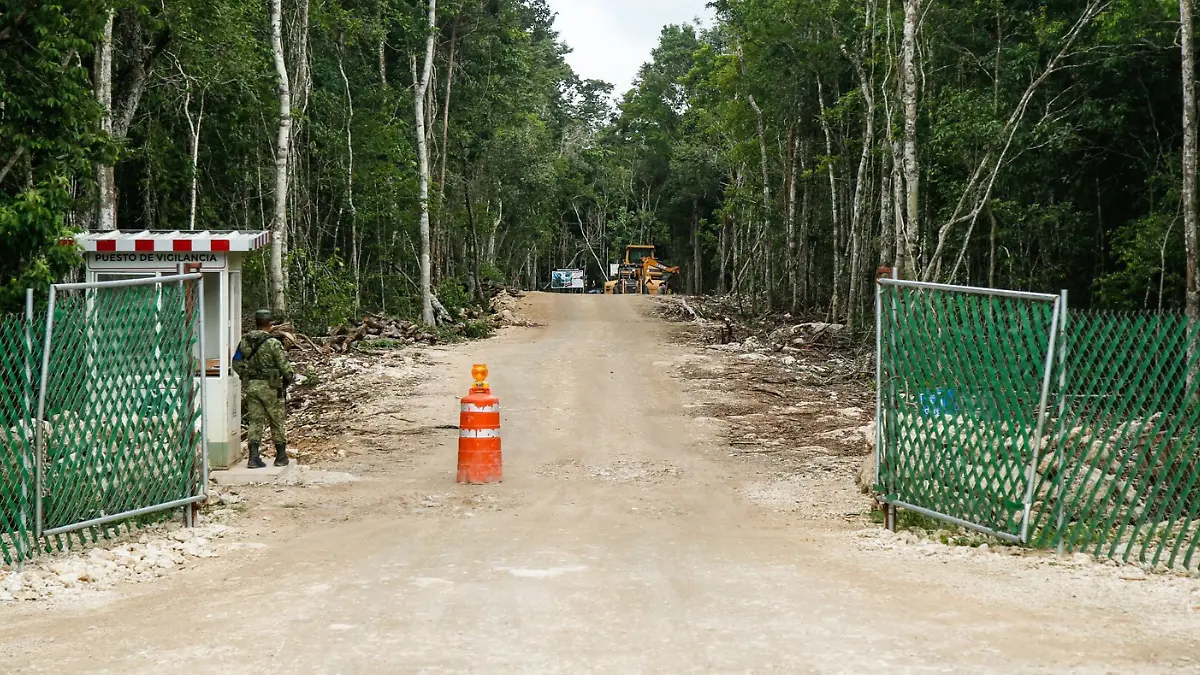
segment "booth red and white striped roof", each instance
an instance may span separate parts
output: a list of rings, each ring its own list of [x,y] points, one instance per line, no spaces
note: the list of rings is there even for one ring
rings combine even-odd
[[[270,242],[270,233],[266,231],[119,231],[93,231],[77,235],[72,239],[66,239],[61,242],[65,245],[78,245],[86,252],[250,252],[266,247]]]

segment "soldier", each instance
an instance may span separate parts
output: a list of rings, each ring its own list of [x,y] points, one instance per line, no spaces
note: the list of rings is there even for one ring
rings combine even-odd
[[[259,310],[255,315],[257,329],[247,334],[240,343],[234,357],[234,368],[244,385],[249,423],[249,468],[262,468],[266,466],[259,454],[264,423],[270,424],[276,451],[274,465],[278,467],[288,465],[285,425],[285,387],[291,384],[294,378],[294,372],[285,355],[282,344],[269,333],[275,328],[271,311]]]

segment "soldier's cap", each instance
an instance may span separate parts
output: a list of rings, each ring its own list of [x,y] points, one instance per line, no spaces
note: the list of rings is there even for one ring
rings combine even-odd
[[[256,322],[264,323],[273,322],[274,320],[271,310],[261,309],[255,312],[255,318]]]

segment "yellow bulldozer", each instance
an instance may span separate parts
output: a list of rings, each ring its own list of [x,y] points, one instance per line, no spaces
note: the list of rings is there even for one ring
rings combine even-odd
[[[654,295],[669,294],[671,290],[670,281],[672,276],[680,273],[680,268],[668,266],[655,259],[655,245],[630,245],[626,248],[624,262],[618,265],[616,277],[606,282],[604,289],[604,294],[641,294]]]

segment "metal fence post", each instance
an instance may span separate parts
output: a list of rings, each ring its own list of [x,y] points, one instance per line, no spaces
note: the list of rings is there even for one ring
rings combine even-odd
[[[882,284],[876,279],[875,288],[876,330],[876,421],[875,448],[875,484],[880,485],[880,468],[881,452],[884,436],[883,429],[884,425],[882,397],[883,383],[882,352]]]
[[[1049,391],[1053,374],[1059,327],[1063,310],[1063,299],[1061,295],[1055,299],[1040,397],[1039,402],[1037,423],[1032,446],[1032,457],[1027,473],[1027,482],[1020,538],[1020,543],[1028,544],[1029,529],[1035,485],[1035,480],[1040,457],[1041,446],[1045,429]]]
[[[1058,484],[1056,518],[1056,545],[1058,554],[1063,555],[1065,548],[1064,531],[1065,475],[1065,464],[1064,447],[1068,430],[1062,426],[1065,415],[1067,373],[1068,319],[1069,314],[1068,291],[1064,289],[1061,293],[1062,312],[1060,318],[1060,339],[1062,343],[1058,357],[1059,379],[1058,404],[1058,422],[1060,428],[1056,446],[1057,480]]]
[[[53,284],[50,289],[47,312],[47,319],[40,377],[37,417],[35,421],[37,425],[35,437],[35,539],[40,539],[44,528],[43,499],[45,440],[45,423],[47,387],[47,380],[50,362],[57,290]]]
[[[29,545],[29,512],[30,508],[29,487],[29,479],[34,470],[30,457],[30,446],[31,436],[35,434],[33,411],[33,381],[32,377],[33,339],[34,293],[31,287],[26,292],[24,336],[24,351],[23,414],[24,418],[21,448],[21,473],[20,486],[21,492],[20,517],[20,531],[16,547],[19,566],[23,567],[24,561],[30,556]]]
[[[208,494],[208,475],[209,469],[208,446],[207,403],[207,381],[206,348],[205,334],[206,330],[204,303],[204,279],[202,275],[198,280],[199,332],[198,347],[200,351],[200,403],[199,407],[200,423],[201,472],[200,479],[199,494],[207,498]]]
[[[185,310],[191,324],[197,331],[198,369],[197,375],[198,379],[197,387],[199,400],[197,407],[200,425],[200,451],[201,455],[197,486],[193,497],[199,496],[208,497],[208,438],[206,412],[207,378],[205,306],[204,280],[199,263],[179,264],[179,276],[196,275],[195,282],[180,281],[180,285],[184,293]],[[199,502],[193,502],[184,506],[184,517],[186,526],[190,528],[194,525],[195,512],[199,507]],[[192,471],[196,468],[193,456]]]
[[[898,322],[897,300],[896,296],[900,291],[894,286],[893,294],[891,298],[891,319],[889,325],[892,329],[889,333],[890,355],[894,355],[896,351],[896,344],[894,332]],[[888,410],[897,410],[897,404],[894,377],[888,377],[889,391]],[[878,483],[881,479],[881,469],[884,456],[880,447],[876,466]],[[893,267],[890,278],[894,281],[899,281],[899,268]],[[893,528],[895,516],[893,507]],[[884,436],[885,442],[888,437]]]

